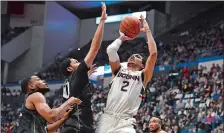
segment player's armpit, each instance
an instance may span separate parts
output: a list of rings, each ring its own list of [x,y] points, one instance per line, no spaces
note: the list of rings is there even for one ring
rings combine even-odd
[[[154,68],[157,58],[157,53],[153,53],[152,55],[151,53],[146,62],[146,63],[144,71],[143,69],[144,77],[144,83],[143,81],[144,87],[146,87],[148,83],[151,79],[153,74]]]
[[[117,74],[120,69],[121,65],[120,64],[120,60],[118,60],[114,62],[109,61],[112,73],[114,76]]]

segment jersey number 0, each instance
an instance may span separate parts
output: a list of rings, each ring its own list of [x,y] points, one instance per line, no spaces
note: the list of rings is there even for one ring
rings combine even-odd
[[[69,98],[70,94],[70,85],[68,80],[66,79],[64,84],[63,87],[63,97],[67,99]]]

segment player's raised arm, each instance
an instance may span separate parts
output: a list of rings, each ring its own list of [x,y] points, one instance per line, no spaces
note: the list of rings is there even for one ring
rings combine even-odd
[[[141,31],[146,33],[148,44],[149,53],[150,53],[149,57],[148,57],[145,65],[145,69],[143,70],[144,74],[144,85],[146,88],[147,83],[151,80],[154,68],[157,58],[157,47],[154,39],[152,35],[147,22],[143,16],[141,16],[141,18],[143,22],[143,29],[142,27]]]
[[[106,6],[105,3],[102,2],[102,7],[101,5],[102,11],[102,13],[100,22],[93,38],[90,49],[84,60],[87,66],[90,67],[92,64],[97,54],[99,49],[100,49],[103,37],[104,29],[104,25],[105,21],[107,18],[106,10]]]
[[[114,77],[119,70],[120,68],[120,61],[119,56],[117,52],[121,45],[123,41],[130,40],[131,40],[133,39],[126,36],[121,32],[120,33],[120,37],[118,38],[107,47],[107,53],[109,58],[109,62],[111,67],[111,70]]]
[[[73,97],[70,98],[64,103],[59,107],[54,109],[51,109],[46,102],[46,98],[40,93],[36,93],[30,96],[31,97],[32,97],[30,101],[35,107],[38,113],[45,119],[49,122],[52,123],[63,117],[66,111],[70,109],[74,104],[79,104],[82,102],[78,99]]]

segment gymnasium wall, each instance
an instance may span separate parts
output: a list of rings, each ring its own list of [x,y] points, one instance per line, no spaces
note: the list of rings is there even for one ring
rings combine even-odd
[[[44,21],[45,31],[44,49],[43,54],[43,63],[49,62],[51,60],[59,53],[67,53],[69,48],[72,47],[78,47],[79,34],[80,28],[80,22],[79,18],[60,5],[55,2],[46,2],[45,23]]]
[[[160,35],[158,34],[163,33],[166,28],[165,28],[167,25],[168,16],[167,15],[156,10],[154,10],[154,17],[155,15],[154,20],[154,32],[155,34],[153,35]]]
[[[34,26],[32,25],[38,26],[42,26],[44,21],[45,4],[24,4],[24,15],[22,16],[16,16],[14,15],[10,16],[10,26],[12,27],[29,26]]]
[[[80,37],[79,42],[79,46],[82,47],[88,43],[93,37],[97,28],[98,25],[96,23],[96,18],[90,18],[92,19],[87,19],[81,20]],[[119,37],[119,32],[120,22],[117,22],[113,23],[109,23],[105,24],[104,31],[104,35],[103,40],[113,40]],[[153,34],[154,30],[154,18],[155,10],[152,10],[146,13],[147,17],[146,18],[152,31]],[[139,37],[143,37],[145,36],[142,32],[139,36]],[[100,14],[99,15],[100,17]]]
[[[10,63],[13,61],[23,53],[30,48],[32,33],[32,28],[29,28],[29,29],[22,33],[18,36],[14,38],[14,39],[10,41],[6,44],[1,47],[2,52],[1,55],[1,59]]]
[[[8,79],[9,82],[15,82],[24,78],[25,76],[32,75],[34,72],[42,67],[43,57],[43,53],[44,35],[44,26],[34,26],[28,30],[32,31],[31,32],[29,36],[29,37],[31,41],[29,42],[30,47],[26,52],[9,64]],[[25,36],[28,37],[28,36],[29,35]]]

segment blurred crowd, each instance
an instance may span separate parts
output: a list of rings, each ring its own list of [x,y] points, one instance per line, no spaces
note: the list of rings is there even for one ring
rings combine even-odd
[[[24,100],[24,95],[25,94],[21,93],[21,90],[15,89],[11,89],[11,90],[8,88],[3,86],[1,90],[1,132],[4,133],[11,133],[11,129],[12,130],[19,115],[19,111]]]
[[[209,133],[212,131],[215,133],[223,133],[224,121],[224,105],[223,101],[224,95],[223,85],[224,67],[214,63],[210,70],[207,69],[206,66],[201,66],[198,68],[192,68],[174,69],[169,73],[179,73],[179,75],[175,75],[170,74],[155,76],[152,80],[148,86],[148,92],[147,97],[143,100],[140,108],[139,109],[138,113],[135,117],[137,120],[136,131],[139,133],[149,133],[148,128],[149,121],[152,116],[156,116],[161,118],[163,125],[163,129],[170,133],[176,132],[183,133],[187,132],[198,133]],[[10,98],[12,103],[7,105],[2,103],[1,110],[2,114],[1,121],[2,128],[2,132],[10,133],[10,129],[12,129],[19,112],[23,98],[19,102],[20,91],[12,93],[14,91],[5,91],[4,98]],[[94,124],[95,126],[101,115],[106,104],[107,95],[109,91],[109,88],[100,89],[96,88],[95,92],[92,98],[92,106],[94,117]],[[60,89],[48,96],[48,102],[51,107],[56,107],[62,103],[62,89]],[[12,97],[17,98],[12,101]]]
[[[147,100],[148,100],[139,110],[138,119],[140,120],[139,125],[140,132],[146,128],[149,120],[151,116],[159,116],[163,120],[164,128],[167,132],[176,132],[180,131],[199,132],[204,130],[205,133],[211,132],[212,129],[216,128],[216,130],[223,131],[220,127],[223,127],[222,123],[224,118],[223,105],[224,92],[223,89],[223,75],[224,66],[220,67],[213,66],[211,70],[207,70],[205,66],[201,66],[200,70],[195,68],[189,71],[187,67],[179,71],[175,71],[180,74],[177,76],[168,76],[163,75],[159,77],[154,78],[151,83],[149,89],[150,91]]]
[[[22,33],[30,27],[25,26],[27,27],[12,27],[14,28],[10,27],[5,33],[1,33],[1,45],[3,45],[7,43],[12,40],[12,39],[16,37],[20,34]]]

